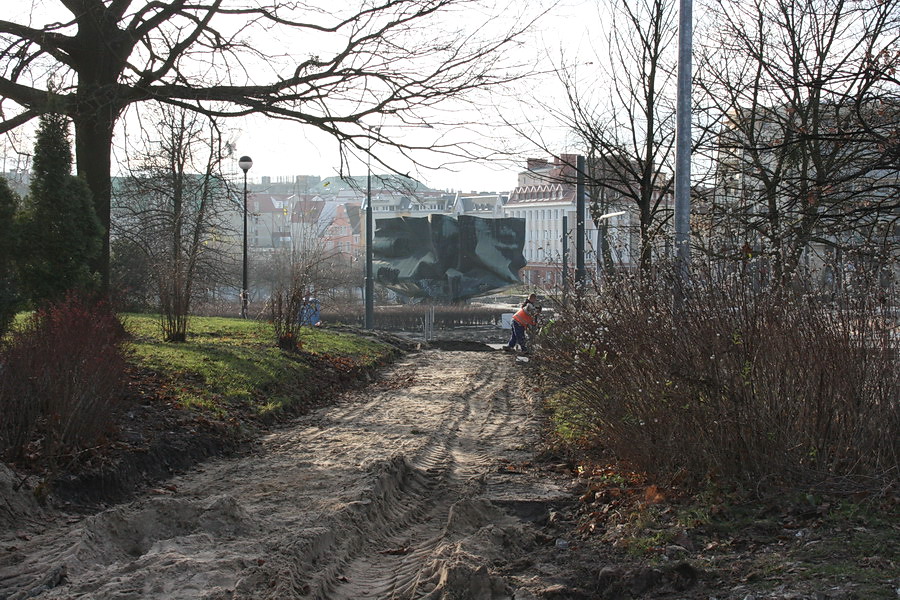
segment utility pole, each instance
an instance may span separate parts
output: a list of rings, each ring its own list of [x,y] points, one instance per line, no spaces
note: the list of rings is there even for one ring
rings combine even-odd
[[[568,220],[567,215],[563,214],[562,219],[562,235],[561,239],[562,251],[562,287],[563,305],[565,306],[567,302],[568,286]]]
[[[576,161],[576,269],[575,273],[576,293],[580,294],[585,282],[585,264],[584,260],[585,248],[585,225],[584,221],[585,209],[585,159],[583,155],[578,155]]]
[[[365,220],[366,242],[365,265],[365,316],[364,325],[365,329],[370,330],[374,328],[374,285],[373,262],[373,251],[374,223],[372,201],[372,192],[371,181],[372,177],[371,168],[371,154],[368,159],[367,168],[367,186]],[[380,128],[374,128],[377,133]]]
[[[680,0],[679,20],[676,122],[675,174],[674,189],[675,253],[677,274],[680,289],[676,291],[676,304],[683,302],[685,292],[690,276],[690,169],[691,147],[691,83],[692,61],[692,0]]]

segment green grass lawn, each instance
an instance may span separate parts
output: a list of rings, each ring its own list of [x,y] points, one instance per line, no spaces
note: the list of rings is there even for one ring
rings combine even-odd
[[[371,367],[384,361],[394,351],[391,346],[357,336],[320,329],[303,328],[299,337],[302,347],[301,355],[289,353],[276,348],[274,330],[270,324],[251,320],[209,317],[193,317],[190,322],[188,341],[183,343],[163,343],[158,315],[126,314],[121,316],[126,328],[133,336],[128,347],[134,363],[162,375],[171,385],[166,391],[185,406],[209,410],[222,417],[236,409],[249,407],[261,415],[289,406],[299,400],[321,378],[321,364],[329,362],[341,367]]]

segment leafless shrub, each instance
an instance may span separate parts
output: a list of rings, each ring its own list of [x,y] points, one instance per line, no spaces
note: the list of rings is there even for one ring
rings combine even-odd
[[[192,305],[199,295],[202,280],[208,283],[222,280],[222,265],[227,264],[227,245],[222,239],[222,233],[228,231],[227,216],[231,191],[222,167],[233,148],[215,118],[206,118],[181,108],[160,107],[152,114],[154,125],[140,131],[146,145],[115,193],[113,225],[123,260],[129,254],[147,270],[143,275],[155,284],[162,334],[166,341],[183,342],[187,339]]]
[[[4,415],[0,425],[0,453],[6,460],[36,462],[52,476],[63,457],[73,457],[96,441],[110,428],[114,403],[120,393],[125,365],[121,345],[125,331],[108,305],[89,302],[70,295],[67,299],[34,314],[25,325],[12,332],[0,355],[0,411]]]
[[[301,313],[310,303],[308,288],[300,284],[297,278],[292,278],[289,284],[275,289],[267,304],[268,316],[274,326],[278,348],[289,351],[296,351],[300,349],[300,341],[297,334],[302,324],[301,319]]]
[[[375,328],[394,331],[413,331],[421,329],[423,317],[434,310],[434,329],[444,330],[458,327],[499,325],[503,309],[471,305],[435,305],[415,304],[417,305],[379,306],[375,308]],[[362,307],[345,304],[337,306],[324,306],[322,310],[322,318],[324,322],[360,325],[363,321]]]
[[[884,296],[858,294],[827,305],[814,295],[799,295],[785,288],[755,291],[739,277],[709,277],[693,284],[687,302],[675,309],[672,277],[641,278],[619,278],[561,309],[559,318],[542,332],[540,350],[546,379],[562,391],[562,406],[593,444],[606,447],[648,472],[694,483],[712,479],[744,485],[775,484],[780,485],[881,486],[897,479],[900,454],[900,375],[896,368],[897,347],[896,318],[885,318]]]
[[[305,244],[275,255],[268,265],[268,286],[272,291],[260,317],[269,319],[274,325],[278,347],[291,351],[300,350],[298,333],[303,324],[315,325],[308,322],[314,313],[319,295],[323,293],[327,294],[347,285],[347,260],[340,253],[328,249],[320,237],[309,236]]]

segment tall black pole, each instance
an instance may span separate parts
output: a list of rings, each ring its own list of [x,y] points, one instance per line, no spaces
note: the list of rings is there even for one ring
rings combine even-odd
[[[247,170],[244,170],[243,205],[243,241],[242,264],[242,287],[240,296],[241,300],[241,318],[247,318],[248,300],[248,247],[247,224]]]
[[[367,169],[366,222],[366,253],[365,276],[365,329],[374,329],[374,290],[373,267],[373,215],[371,185],[371,158],[369,158]]]
[[[585,248],[585,225],[584,221],[585,209],[585,157],[578,154],[576,162],[576,263],[575,279],[577,289],[576,293],[579,293],[584,284],[585,278],[585,264],[584,260]]]
[[[247,173],[254,163],[248,155],[240,157],[238,165],[243,171],[244,177],[243,200],[243,238],[242,261],[242,285],[240,294],[241,308],[241,318],[247,318],[248,312],[249,295],[248,274],[248,261],[247,210]]]
[[[568,286],[568,217],[563,213],[562,220],[562,236],[561,240],[562,248],[562,269],[563,303],[565,305],[567,300]]]

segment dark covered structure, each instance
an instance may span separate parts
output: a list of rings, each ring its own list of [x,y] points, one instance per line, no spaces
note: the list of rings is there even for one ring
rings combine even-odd
[[[518,272],[526,263],[523,253],[525,233],[525,220],[520,218],[485,218],[463,215],[457,218],[433,213],[427,217],[401,217],[377,220],[374,234],[373,251],[375,281],[390,289],[411,298],[427,298],[455,302],[495,292],[520,282]]]

